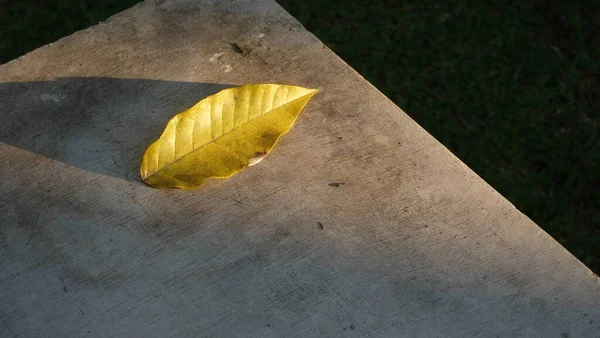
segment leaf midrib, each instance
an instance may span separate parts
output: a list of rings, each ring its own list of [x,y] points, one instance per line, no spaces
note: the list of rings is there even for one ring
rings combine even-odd
[[[314,89],[313,91],[304,95],[300,96],[295,99],[288,102],[282,105],[272,109],[267,112],[247,121],[225,133],[213,139],[209,142],[205,143],[199,147],[192,150],[174,161],[169,163],[156,171],[150,175],[149,175],[143,180],[145,181],[156,175],[165,169],[176,163],[177,163],[185,158],[189,155],[206,146],[217,141],[217,140],[242,127],[249,123],[270,113],[277,109],[281,108],[309,95],[314,94]],[[208,175],[204,177],[209,177]],[[280,136],[284,134],[282,133]]]

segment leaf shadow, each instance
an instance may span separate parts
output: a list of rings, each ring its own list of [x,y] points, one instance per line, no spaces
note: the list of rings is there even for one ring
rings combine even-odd
[[[143,184],[139,177],[139,165],[144,151],[161,133],[169,119],[176,114],[190,107],[200,100],[223,89],[232,87],[226,84],[139,79],[131,79],[100,77],[64,77],[49,81],[0,83],[0,112],[2,120],[0,124],[0,142],[31,151],[82,169]]]

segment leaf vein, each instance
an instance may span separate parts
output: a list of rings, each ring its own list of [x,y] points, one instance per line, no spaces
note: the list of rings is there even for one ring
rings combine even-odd
[[[161,168],[159,168],[158,163],[158,152],[157,155],[157,170],[153,173],[145,178],[146,180],[160,172],[166,168],[182,160],[192,153],[212,143],[216,143],[222,148],[225,149],[222,145],[218,144],[217,141],[222,137],[226,136],[230,132],[237,129],[242,127],[258,119],[277,109],[290,104],[308,95],[312,95],[312,93],[308,93],[285,103],[258,116],[250,120],[248,113],[248,121],[234,128],[226,134],[225,133],[215,138],[214,135],[214,129],[212,126],[212,117],[210,113],[212,108],[209,103],[209,118],[211,123],[209,125],[211,129],[211,141],[203,144],[196,148],[194,147],[191,151],[169,163]],[[277,129],[279,128],[269,121],[266,120],[264,121]],[[258,135],[250,130],[245,130],[251,133],[262,138],[265,138],[261,135]],[[262,96],[260,96],[261,102],[262,104]],[[235,154],[238,159],[239,155]],[[227,149],[229,152],[232,150]]]

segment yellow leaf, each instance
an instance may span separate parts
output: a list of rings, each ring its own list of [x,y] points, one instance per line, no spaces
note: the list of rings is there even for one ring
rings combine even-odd
[[[271,84],[254,84],[227,89],[206,98],[187,110],[173,117],[168,123],[161,137],[150,145],[143,156],[140,171],[141,176],[145,183],[157,188],[176,187],[186,189],[198,187],[209,177],[222,178],[230,177],[247,166],[256,164],[269,153],[280,137],[290,130],[301,110],[318,90],[295,86]]]

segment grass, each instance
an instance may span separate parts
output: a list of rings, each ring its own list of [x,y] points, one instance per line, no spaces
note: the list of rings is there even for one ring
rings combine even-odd
[[[333,50],[415,119],[420,124],[539,225],[594,271],[600,272],[600,146],[598,125],[600,118],[600,6],[593,1],[536,1],[506,3],[502,1],[356,0],[348,3],[280,0],[281,4]],[[38,5],[36,1],[11,2],[0,1],[0,62],[7,61],[35,48],[93,24],[137,2],[128,0],[112,0],[100,2],[67,0],[55,1],[50,5]]]

